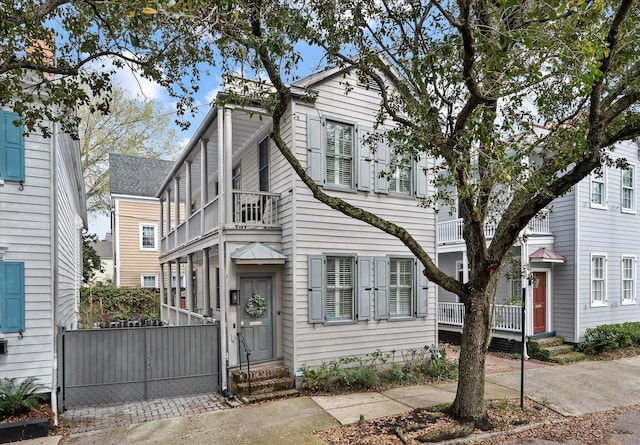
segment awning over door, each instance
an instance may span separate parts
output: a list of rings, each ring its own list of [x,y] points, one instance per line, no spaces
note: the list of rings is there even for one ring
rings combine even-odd
[[[237,264],[252,264],[256,265],[267,264],[284,264],[286,259],[284,255],[276,250],[264,244],[258,242],[254,242],[246,245],[238,249],[231,253],[231,259]]]
[[[564,263],[566,257],[557,253],[556,253],[549,249],[542,247],[528,255],[531,262],[557,263]]]

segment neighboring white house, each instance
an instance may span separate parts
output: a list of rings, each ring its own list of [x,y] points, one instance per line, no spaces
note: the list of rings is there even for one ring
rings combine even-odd
[[[82,279],[82,258],[81,231],[87,226],[84,188],[82,178],[79,145],[67,135],[60,132],[58,124],[48,124],[52,136],[45,138],[35,131],[25,138],[22,127],[13,125],[19,115],[7,110],[0,110],[0,342],[4,343],[6,352],[0,356],[0,377],[34,377],[50,391],[55,391],[56,377],[54,372],[57,350],[57,329],[61,326],[71,329],[77,328],[79,289]]]
[[[209,316],[221,321],[220,350],[224,388],[227,369],[239,366],[239,335],[245,338],[252,352],[251,362],[283,364],[292,371],[304,364],[311,366],[344,356],[420,348],[437,342],[435,286],[429,286],[418,261],[402,243],[395,238],[319,203],[268,138],[272,126],[270,116],[261,108],[230,105],[212,108],[158,193],[161,205],[160,244],[161,281],[186,266],[186,309],[180,309],[180,303],[162,292],[162,316],[172,324],[204,323]],[[433,210],[420,207],[418,199],[427,195],[426,160],[408,163],[407,167],[391,167],[388,147],[380,145],[374,153],[363,139],[372,130],[381,100],[378,92],[359,83],[356,76],[336,70],[328,70],[296,82],[283,132],[286,141],[323,190],[405,226],[432,257],[436,254],[435,216]],[[382,170],[395,171],[390,179],[378,176]],[[312,104],[304,97],[308,91],[318,95]],[[186,212],[172,212],[183,205]],[[346,94],[346,80],[352,90]]]
[[[530,337],[556,335],[571,343],[578,343],[584,339],[586,329],[598,325],[640,320],[640,297],[637,281],[640,252],[640,238],[637,231],[640,226],[637,168],[640,144],[630,141],[617,144],[612,156],[627,159],[629,168],[602,167],[602,173],[593,173],[578,183],[565,195],[556,199],[531,222],[525,230],[521,239],[513,248],[512,260],[505,267],[504,276],[498,286],[496,316],[494,320],[498,337],[502,333],[520,333],[521,329],[519,300],[522,296],[522,281],[518,273],[521,267],[532,279],[524,282],[526,307],[525,334]],[[438,215],[438,265],[447,273],[456,275],[463,282],[468,279],[468,268],[461,228],[462,222],[455,208],[442,208]],[[441,330],[452,326],[462,326],[462,306],[454,295],[439,287],[438,292],[438,315]],[[486,224],[485,234],[489,243],[496,225]]]

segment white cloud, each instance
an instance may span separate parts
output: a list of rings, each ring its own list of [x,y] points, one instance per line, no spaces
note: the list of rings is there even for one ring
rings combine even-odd
[[[94,69],[101,71],[115,71],[114,79],[115,83],[119,85],[134,96],[142,98],[146,98],[156,100],[160,100],[167,96],[166,90],[161,86],[154,82],[142,77],[140,70],[134,67],[133,68],[126,65],[122,68],[115,67],[113,63],[110,59],[104,59],[94,65]],[[135,58],[134,53],[126,53],[125,56],[131,58]]]
[[[215,100],[217,95],[221,90],[219,86],[215,88],[206,93],[204,97],[208,104],[210,104]]]

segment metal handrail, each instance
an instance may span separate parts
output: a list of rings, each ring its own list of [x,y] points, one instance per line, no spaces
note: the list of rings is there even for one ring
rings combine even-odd
[[[237,332],[237,334],[239,341],[242,345],[246,355],[247,365],[247,371],[248,391],[248,395],[251,396],[252,391],[251,387],[250,366],[250,359],[249,357],[251,353],[245,338],[241,332]],[[240,371],[242,374],[242,370],[241,353],[240,348],[238,348],[238,360],[240,367]]]

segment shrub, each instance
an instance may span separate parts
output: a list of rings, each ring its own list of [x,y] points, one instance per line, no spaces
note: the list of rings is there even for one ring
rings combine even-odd
[[[15,378],[5,378],[0,380],[0,419],[30,411],[38,406],[47,397],[42,393],[44,386],[37,383],[35,378],[29,377],[20,382]]]
[[[374,388],[382,384],[415,383],[420,380],[433,379],[439,381],[455,378],[457,374],[457,362],[447,361],[444,350],[426,347],[401,352],[402,363],[393,363],[395,352],[383,353],[378,350],[365,356],[349,356],[326,362],[314,368],[303,366],[302,390],[312,392],[325,392],[363,390]]]
[[[94,324],[103,322],[108,319],[115,320],[127,320],[133,314],[139,314],[144,319],[159,319],[160,307],[159,289],[123,287],[118,288],[106,287],[87,287],[80,290],[80,326],[90,329]]]
[[[579,345],[579,349],[588,354],[597,354],[606,351],[614,350],[618,348],[632,346],[640,344],[640,322],[628,322],[620,324],[601,325],[594,328],[587,328],[584,341]]]

